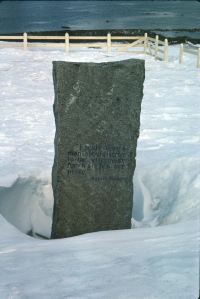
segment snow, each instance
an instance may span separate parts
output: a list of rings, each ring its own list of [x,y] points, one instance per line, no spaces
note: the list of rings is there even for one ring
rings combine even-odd
[[[93,233],[66,239],[46,241],[34,239],[24,235],[9,225],[4,219],[0,218],[1,231],[0,236],[0,262],[1,266],[0,279],[0,298],[28,299],[42,298],[46,299],[65,298],[87,299],[91,298],[144,299],[190,299],[197,298],[198,290],[198,260],[197,233],[194,228],[194,222],[184,222],[184,225],[180,224],[164,226],[153,228],[144,228],[132,230]]]
[[[45,49],[24,50],[4,48],[0,49],[0,182],[0,212],[7,220],[18,228],[21,232],[14,228],[1,216],[0,221],[0,298],[34,298],[91,298],[172,299],[179,298],[192,299],[198,297],[198,250],[200,175],[200,139],[199,134],[200,114],[199,109],[200,73],[196,66],[196,57],[189,54],[185,56],[183,65],[178,65],[178,46],[170,46],[170,62],[166,64],[148,56],[145,61],[146,71],[142,109],[140,134],[137,151],[137,163],[134,180],[133,230],[94,233],[68,239],[47,241],[31,238],[20,232],[50,236],[53,199],[51,184],[51,171],[54,155],[54,139],[55,129],[52,105],[54,100],[52,77],[52,60],[81,61],[108,61],[121,60],[133,57],[144,59],[144,56],[117,52],[107,53],[100,50],[86,49],[73,50],[67,55],[63,50]]]
[[[30,178],[19,178],[14,182],[10,188],[4,188],[0,189],[0,210],[1,214],[5,216],[8,221],[14,225],[20,230],[25,233],[29,232],[33,234],[38,233],[43,236],[49,237],[51,233],[52,214],[53,198],[52,190],[51,186],[49,182],[44,180],[28,177]]]

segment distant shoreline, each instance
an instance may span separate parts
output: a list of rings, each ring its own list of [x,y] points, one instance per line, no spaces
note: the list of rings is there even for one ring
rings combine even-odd
[[[120,36],[127,36],[132,35],[134,36],[143,35],[147,32],[150,37],[156,37],[154,36],[158,34],[161,40],[168,38],[169,43],[172,44],[184,43],[188,41],[192,42],[192,43],[196,44],[200,43],[200,28],[188,29],[108,29],[86,30],[72,30],[69,28],[63,28],[62,30],[40,31],[31,31],[27,32],[28,34],[37,35],[49,35],[51,36],[56,35],[61,36],[65,34],[66,32],[73,36],[105,36],[109,31],[111,35]],[[22,32],[18,32],[18,33],[1,34],[1,35],[10,36],[14,36],[21,35],[24,33]],[[199,33],[197,38],[190,37],[188,34],[192,32]]]

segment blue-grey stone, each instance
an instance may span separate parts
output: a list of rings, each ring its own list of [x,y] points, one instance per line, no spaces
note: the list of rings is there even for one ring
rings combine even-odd
[[[105,230],[130,228],[133,202],[133,190],[132,179],[134,175],[137,140],[139,134],[141,103],[143,95],[143,85],[145,74],[144,60],[130,59],[122,61],[103,63],[53,62],[53,73],[55,93],[54,113],[56,126],[55,147],[55,156],[52,175],[52,181],[54,196],[54,206],[52,232],[52,238],[68,237],[90,232]]]

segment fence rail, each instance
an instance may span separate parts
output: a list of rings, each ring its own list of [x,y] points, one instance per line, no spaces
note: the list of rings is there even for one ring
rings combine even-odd
[[[113,47],[120,52],[126,51],[137,54],[144,54],[153,56],[157,59],[167,62],[168,60],[168,40],[163,41],[159,40],[158,34],[155,38],[149,37],[146,32],[143,36],[113,36],[109,33],[105,36],[72,36],[67,33],[62,36],[44,36],[38,35],[38,36],[25,33],[23,35],[13,36],[0,36],[0,41],[5,41],[2,43],[0,43],[0,47],[14,47],[22,45],[25,50],[30,47],[59,47],[63,48],[68,53],[72,47],[86,47],[107,49],[108,52],[111,52]],[[137,50],[134,48],[141,48]]]
[[[196,64],[197,68],[200,68],[200,47],[196,46],[192,44],[189,43],[184,45],[182,44],[180,44],[179,55],[179,63],[182,64],[184,60],[184,54],[187,53],[194,55],[197,57],[197,61]]]
[[[13,36],[1,35],[0,40],[4,43],[0,43],[0,47],[21,47],[21,44],[25,50],[30,47],[57,47],[65,49],[66,52],[68,52],[73,48],[81,47],[98,48],[105,49],[110,52],[114,49],[120,52],[128,52],[136,54],[143,54],[153,56],[157,60],[168,62],[169,50],[168,41],[166,38],[164,41],[160,40],[158,35],[155,36],[155,38],[149,37],[147,33],[144,34],[144,36],[113,36],[109,33],[105,36],[72,36],[67,33],[62,36],[48,36],[38,35],[38,36],[25,33],[22,35]],[[192,44],[188,43],[188,44],[180,44],[179,57],[179,63],[182,64],[184,60],[184,54],[187,53],[197,56],[197,68],[200,68],[200,48]]]

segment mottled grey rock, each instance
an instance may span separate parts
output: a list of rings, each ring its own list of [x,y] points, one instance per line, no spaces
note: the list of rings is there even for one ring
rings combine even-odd
[[[53,73],[55,93],[54,113],[56,125],[55,148],[55,156],[52,175],[52,181],[54,196],[54,207],[52,231],[52,238],[68,237],[90,232],[105,230],[131,228],[131,222],[133,195],[132,177],[134,172],[137,140],[139,133],[141,103],[143,94],[143,84],[145,72],[143,60],[131,59],[123,61],[103,63],[53,62]]]

